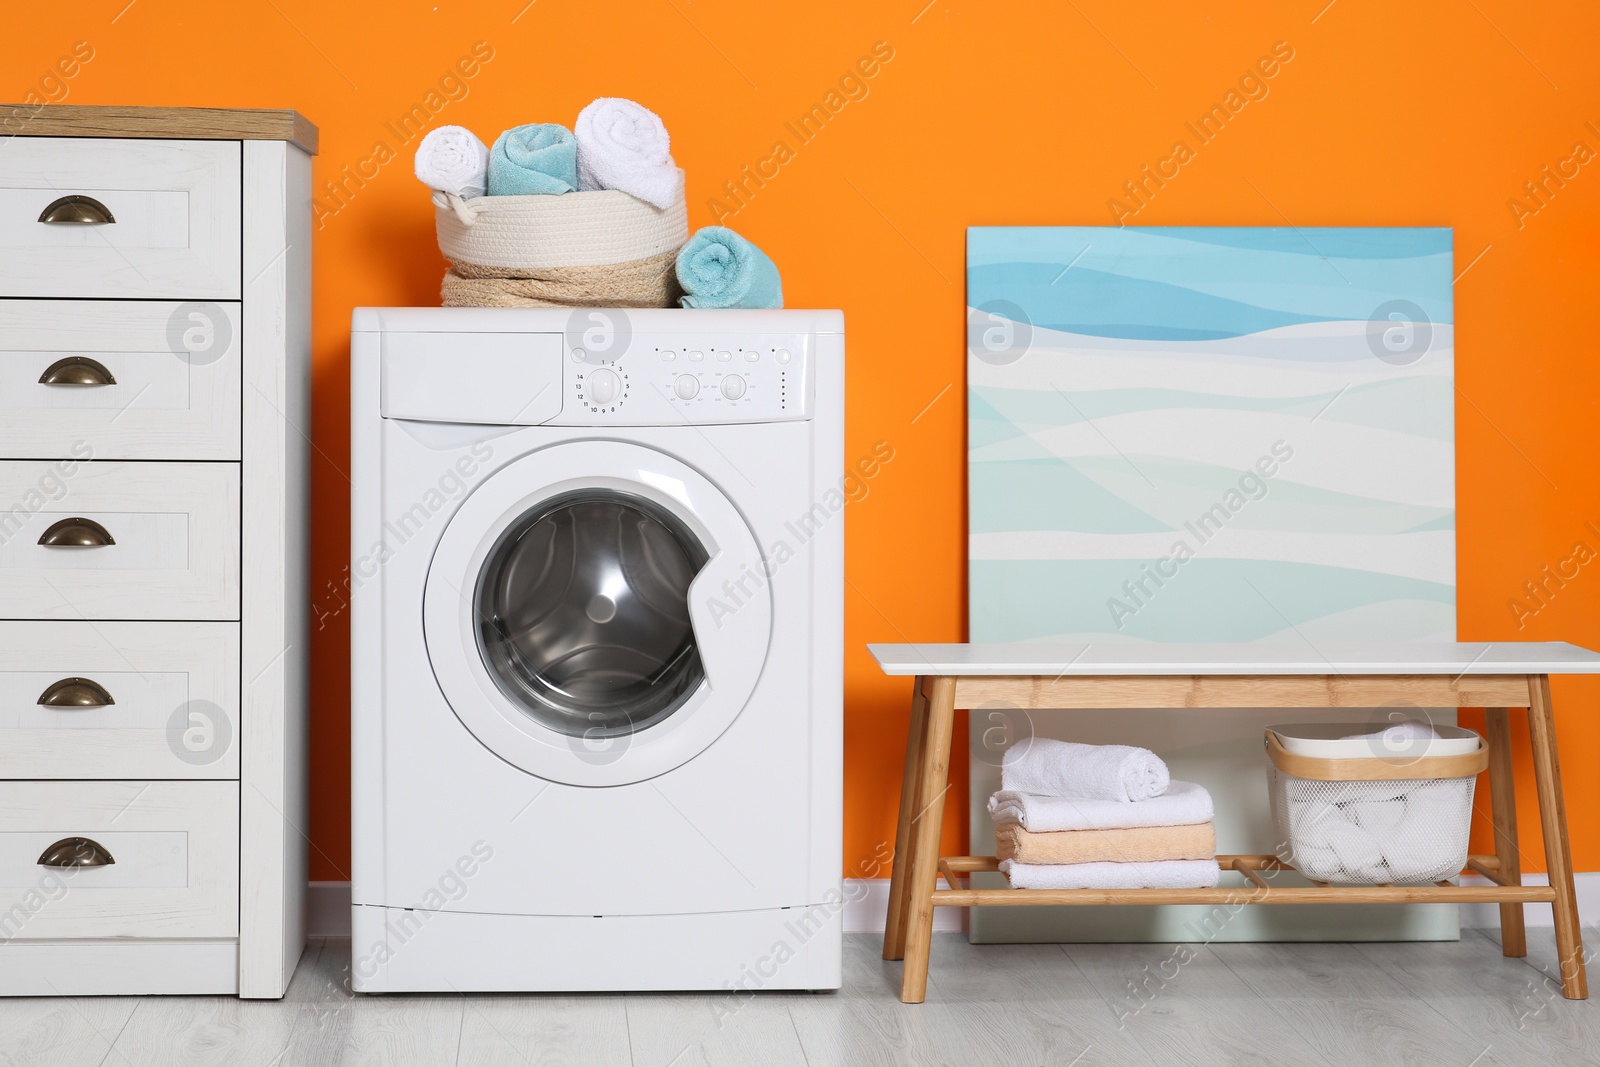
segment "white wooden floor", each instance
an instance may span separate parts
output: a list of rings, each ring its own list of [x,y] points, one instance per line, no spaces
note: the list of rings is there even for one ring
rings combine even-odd
[[[1542,969],[1555,959],[1551,931],[1535,929],[1527,961],[1503,959],[1490,933],[1467,931],[1458,944],[1223,945],[1184,950],[1161,945],[969,946],[961,935],[938,935],[926,1004],[907,1007],[896,999],[900,965],[881,962],[877,936],[853,935],[846,942],[846,987],[837,994],[766,994],[742,1003],[706,995],[432,996],[355,997],[345,989],[349,942],[318,942],[308,949],[287,997],[281,1002],[189,997],[0,1000],[0,1063],[24,1065],[334,1065],[635,1065],[641,1067],[934,1064],[1175,1067],[1188,1064],[1354,1067],[1388,1064],[1470,1066],[1600,1064],[1600,1004],[1562,1001]]]

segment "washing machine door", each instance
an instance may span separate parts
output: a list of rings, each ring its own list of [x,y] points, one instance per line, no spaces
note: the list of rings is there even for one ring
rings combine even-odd
[[[683,764],[713,744],[744,709],[765,664],[772,627],[771,597],[763,555],[748,525],[725,494],[693,468],[655,449],[613,441],[582,441],[553,446],[521,457],[492,475],[465,499],[440,538],[427,578],[423,607],[426,644],[435,676],[456,716],[483,744],[508,762],[544,779],[580,786],[613,786],[647,780]]]

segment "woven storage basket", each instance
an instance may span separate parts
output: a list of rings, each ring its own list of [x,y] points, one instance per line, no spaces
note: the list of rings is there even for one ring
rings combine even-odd
[[[441,286],[444,306],[558,307],[563,306],[670,307],[680,295],[674,269],[676,254],[688,238],[687,210],[682,195],[665,211],[620,191],[605,190],[554,195],[487,196],[464,200],[450,194],[435,194],[437,240],[451,266]]]
[[[1298,871],[1313,881],[1335,884],[1429,883],[1455,877],[1466,864],[1476,774],[1487,766],[1487,749],[1481,739],[1471,754],[1424,756],[1406,761],[1386,758],[1320,758],[1287,752],[1274,730],[1266,733],[1270,803],[1279,848]]]

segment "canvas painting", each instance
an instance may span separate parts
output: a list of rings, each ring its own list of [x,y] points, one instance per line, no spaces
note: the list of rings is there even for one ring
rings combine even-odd
[[[972,228],[968,234],[969,636],[970,641],[1285,642],[1455,640],[1454,386],[1451,230],[1429,228],[1048,228]],[[1148,745],[1217,797],[1219,851],[1271,852],[1260,747],[1264,718],[1253,712],[1074,715],[1070,726],[1047,714],[1022,723],[1000,710],[972,715],[973,848],[990,829],[981,802],[997,783],[999,752],[1022,732]],[[992,915],[1030,909],[977,909],[972,928],[1029,921]],[[1391,936],[1434,936],[1438,916],[1398,930],[1373,922]],[[1233,931],[1248,940],[1250,922]]]

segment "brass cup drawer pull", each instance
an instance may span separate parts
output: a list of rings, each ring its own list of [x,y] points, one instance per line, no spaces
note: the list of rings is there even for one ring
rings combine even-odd
[[[47,847],[36,862],[40,866],[58,868],[87,867],[100,867],[114,864],[115,860],[106,848],[91,839],[75,836],[62,839]]]
[[[82,709],[97,708],[115,705],[115,700],[105,687],[90,679],[79,677],[67,677],[51,683],[36,701],[39,706],[61,709]]]
[[[68,517],[54,523],[40,536],[38,545],[64,547],[101,547],[115,545],[115,540],[106,528],[94,520],[81,517]]]
[[[107,367],[98,361],[86,356],[71,356],[59,360],[49,366],[40,376],[39,383],[48,385],[95,386],[116,385],[116,379]]]
[[[52,202],[43,209],[37,222],[50,224],[112,224],[116,221],[111,211],[102,203],[93,197],[75,194],[61,197]]]

